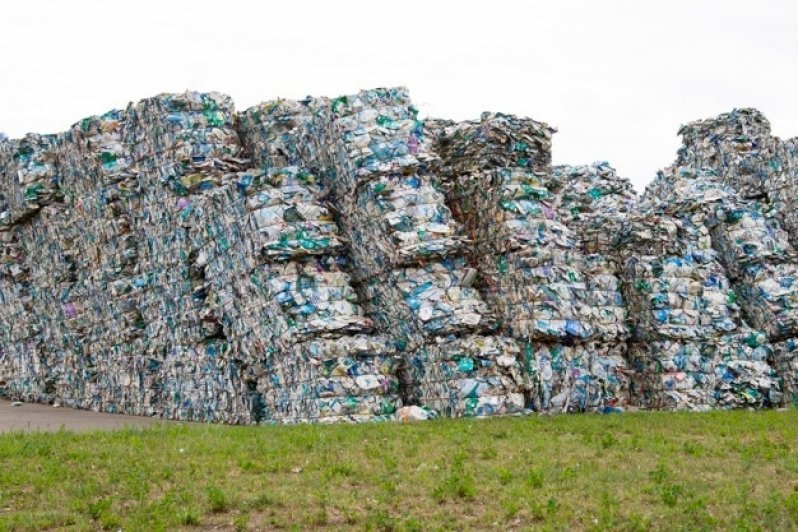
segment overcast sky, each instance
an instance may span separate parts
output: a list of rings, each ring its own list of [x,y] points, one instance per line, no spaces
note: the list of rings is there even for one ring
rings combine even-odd
[[[58,132],[87,115],[96,114],[160,92],[217,90],[232,95],[239,110],[274,97],[334,96],[376,86],[406,85],[423,115],[468,120],[487,110],[530,116],[556,126],[553,153],[555,164],[608,160],[641,189],[659,169],[673,161],[679,142],[676,132],[680,124],[743,106],[757,106],[770,120],[776,136],[798,136],[798,0],[562,1],[539,2],[469,1],[252,1],[4,1],[0,5],[0,45],[3,55],[0,79],[0,130],[17,137],[29,131]]]

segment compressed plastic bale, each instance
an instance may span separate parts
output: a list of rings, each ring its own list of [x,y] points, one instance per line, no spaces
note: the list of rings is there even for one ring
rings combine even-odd
[[[447,196],[457,219],[464,224],[479,253],[501,253],[530,251],[538,247],[550,245],[568,249],[575,246],[575,236],[556,218],[556,195],[550,190],[551,184],[545,177],[521,168],[497,168],[454,177],[448,189]]]
[[[357,302],[357,295],[351,286],[348,273],[340,270],[337,262],[332,258],[307,258],[301,261],[260,265],[253,273],[262,292],[267,298],[277,304],[284,314],[289,329],[284,333],[300,338],[310,335],[338,334],[342,332],[360,332],[371,328],[372,320],[366,317]]]
[[[785,404],[798,404],[798,342],[793,337],[785,340],[773,343],[773,355],[772,364],[778,375],[783,387],[784,394],[783,398]]]
[[[784,158],[779,141],[770,135],[770,123],[758,110],[750,108],[742,108],[708,119],[695,121],[681,127],[679,133],[682,137],[683,145],[678,154],[677,163],[684,166],[714,168],[722,181],[732,186],[745,197],[757,197],[763,195],[771,183],[782,181],[784,169]]]
[[[263,169],[277,168],[291,166],[307,166],[314,162],[318,164],[322,162],[316,150],[317,144],[314,134],[316,127],[314,123],[315,118],[309,106],[305,103],[283,99],[278,99],[256,105],[236,115],[236,127],[246,151],[254,166]]]
[[[384,271],[424,261],[453,256],[463,251],[467,242],[461,233],[461,227],[454,221],[441,192],[435,188],[426,176],[413,174],[406,176],[381,176],[360,187],[352,200],[337,200],[342,231],[348,240],[353,244],[350,249],[354,271],[360,279],[377,275]]]
[[[584,261],[581,255],[573,253],[549,253],[544,250],[539,257],[522,254],[508,254],[495,257],[483,256],[480,262],[480,271],[486,300],[495,309],[501,322],[515,338],[544,340],[569,339],[586,339],[602,334],[613,336],[613,327],[606,328],[590,317],[598,318],[601,310],[588,307],[588,282],[584,273]],[[600,297],[597,293],[593,300],[600,301]],[[613,297],[612,304],[618,303]]]
[[[401,404],[397,374],[399,359],[396,347],[388,337],[357,335],[330,339],[315,339],[294,345],[287,349],[274,351],[265,361],[257,388],[262,391],[264,404],[271,417],[271,421],[288,423],[297,422],[358,422],[390,419]]]
[[[524,390],[527,384],[523,372],[520,347],[514,340],[500,336],[467,335],[460,337],[437,337],[418,350],[404,355],[406,367],[403,373],[409,396],[412,401],[445,417],[476,417],[520,413],[524,408]]]
[[[775,368],[771,365],[773,358],[773,347],[762,332],[742,327],[738,333],[731,335],[725,335],[708,342],[705,348],[714,352],[717,359],[716,366],[716,397],[719,408],[765,408],[779,405],[782,400],[782,386]]]
[[[41,135],[31,133],[20,139],[11,139],[0,144],[0,160],[4,170],[0,174],[0,182],[3,192],[0,220],[5,223],[13,223],[24,220],[45,205],[58,200],[61,195],[62,177],[58,161],[58,155],[63,138],[59,135]]]
[[[714,392],[716,384],[715,365],[715,356],[708,356],[699,342],[684,342],[663,340],[640,344],[629,344],[628,360],[633,371],[631,394],[633,404],[641,408],[667,410],[687,410],[704,411],[712,409],[716,406]]]
[[[329,169],[334,177],[328,182],[335,198],[349,198],[359,186],[380,176],[406,172],[421,168],[437,158],[431,148],[431,140],[424,135],[423,124],[417,117],[418,111],[410,101],[407,89],[401,87],[388,89],[374,89],[332,99],[318,98],[307,103],[315,117],[316,136],[318,145],[317,152],[325,156],[324,166]]]
[[[382,332],[392,335],[405,344],[408,350],[412,350],[421,346],[427,338],[490,330],[494,325],[494,317],[473,284],[476,279],[476,272],[462,257],[421,264],[415,267],[398,268],[364,281],[360,287],[364,297],[363,303],[367,315],[374,319]]]
[[[481,170],[491,170],[498,167],[509,167],[524,168],[540,174],[547,174],[551,167],[551,136],[556,130],[544,123],[530,119],[507,114],[486,112],[482,114],[479,122],[465,122],[447,130],[434,146],[453,176],[477,173]]]
[[[181,94],[162,94],[139,102],[129,107],[126,112],[129,118],[126,122],[123,137],[130,146],[131,154],[139,171],[150,181],[166,184],[178,193],[182,194],[215,186],[224,181],[225,175],[241,168],[244,163],[242,149],[238,136],[233,128],[234,112],[232,101],[228,96],[217,93],[186,92]]]
[[[723,270],[717,262],[702,263],[691,255],[681,256],[643,256],[631,258],[627,261],[623,273],[624,285],[624,297],[628,307],[631,320],[632,337],[637,340],[661,340],[666,339],[695,340],[704,339],[736,329],[739,312],[736,302],[736,296]]]
[[[732,278],[739,278],[745,266],[752,264],[767,263],[795,262],[798,256],[788,241],[787,235],[779,226],[777,221],[767,219],[756,204],[742,207],[724,209],[718,213],[719,222],[712,230],[713,247],[718,251],[718,255]]]
[[[765,263],[744,266],[736,288],[743,313],[752,326],[765,332],[771,341],[776,341],[794,337],[798,331],[798,265],[792,263],[772,264]]]
[[[339,234],[338,229],[330,209],[322,199],[316,176],[298,167],[273,168],[267,172],[255,171],[239,174],[236,187],[246,192],[246,204],[251,240],[260,247],[259,254],[268,260],[281,260],[308,255],[337,253],[344,243]]]
[[[552,178],[560,184],[558,203],[558,213],[561,219],[579,235],[579,227],[595,214],[628,213],[635,211],[638,199],[632,184],[628,179],[618,176],[616,171],[607,161],[599,161],[588,165],[561,165],[552,167]]]
[[[547,413],[590,412],[615,412],[624,410],[629,400],[629,377],[624,357],[626,347],[624,343],[589,343],[572,345],[533,342],[527,345],[526,368],[531,384],[528,403],[535,411]]]
[[[587,289],[585,295],[585,308],[582,312],[594,333],[593,338],[604,341],[619,340],[625,340],[629,335],[626,306],[623,299],[621,282],[617,275],[617,267],[606,256],[599,254],[584,255],[584,270]]]
[[[162,409],[159,413],[162,418],[189,421],[218,422],[237,424],[247,424],[263,419],[266,415],[257,392],[253,391],[254,377],[228,353],[230,346],[224,343],[218,343],[196,348],[188,346],[174,348],[167,353],[163,362]]]
[[[618,238],[612,247],[612,252],[617,255],[617,260],[622,264],[627,259],[634,256],[661,256],[678,255],[684,252],[684,245],[679,239],[680,226],[678,220],[672,217],[645,212],[637,212],[623,219]]]

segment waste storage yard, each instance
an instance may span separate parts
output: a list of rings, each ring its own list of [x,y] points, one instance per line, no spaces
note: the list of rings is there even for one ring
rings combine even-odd
[[[160,427],[115,432],[0,434],[0,529],[40,530],[46,528],[152,530],[196,526],[203,528],[329,527],[411,530],[483,528],[622,529],[754,529],[787,530],[798,527],[798,409],[784,411],[684,413],[643,412],[608,416],[569,416],[447,420],[410,424],[383,423],[359,425],[266,427],[167,424]]]
[[[798,143],[771,136],[769,121],[756,109],[741,109],[681,126],[682,148],[640,196],[607,162],[552,167],[553,126],[533,119],[489,111],[473,121],[421,120],[406,88],[370,89],[344,96],[270,101],[236,113],[231,97],[218,93],[163,94],[83,120],[63,132],[0,141],[0,325],[0,393],[10,399],[169,419],[244,424],[481,417],[510,414],[773,408],[795,401],[798,372],[798,223],[795,219],[798,178]]]

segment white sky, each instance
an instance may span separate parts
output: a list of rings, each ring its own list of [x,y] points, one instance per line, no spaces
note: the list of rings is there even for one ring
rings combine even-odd
[[[609,160],[641,190],[659,168],[672,163],[679,141],[676,132],[681,123],[744,106],[756,106],[769,117],[775,134],[784,137],[798,136],[798,0],[536,1],[318,1],[92,1],[2,0],[0,7],[0,130],[17,137],[28,131],[56,132],[85,117],[161,92],[214,89],[232,95],[239,110],[274,97],[302,98],[308,94],[334,96],[376,86],[406,85],[423,115],[459,119],[476,118],[484,109],[530,116],[559,128],[554,140],[554,164]]]

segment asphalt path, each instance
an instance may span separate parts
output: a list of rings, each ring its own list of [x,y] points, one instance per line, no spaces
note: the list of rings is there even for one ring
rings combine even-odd
[[[145,417],[103,413],[32,403],[17,403],[5,400],[0,400],[0,432],[19,431],[57,431],[62,429],[71,431],[110,430],[128,427],[145,427],[164,421]]]

